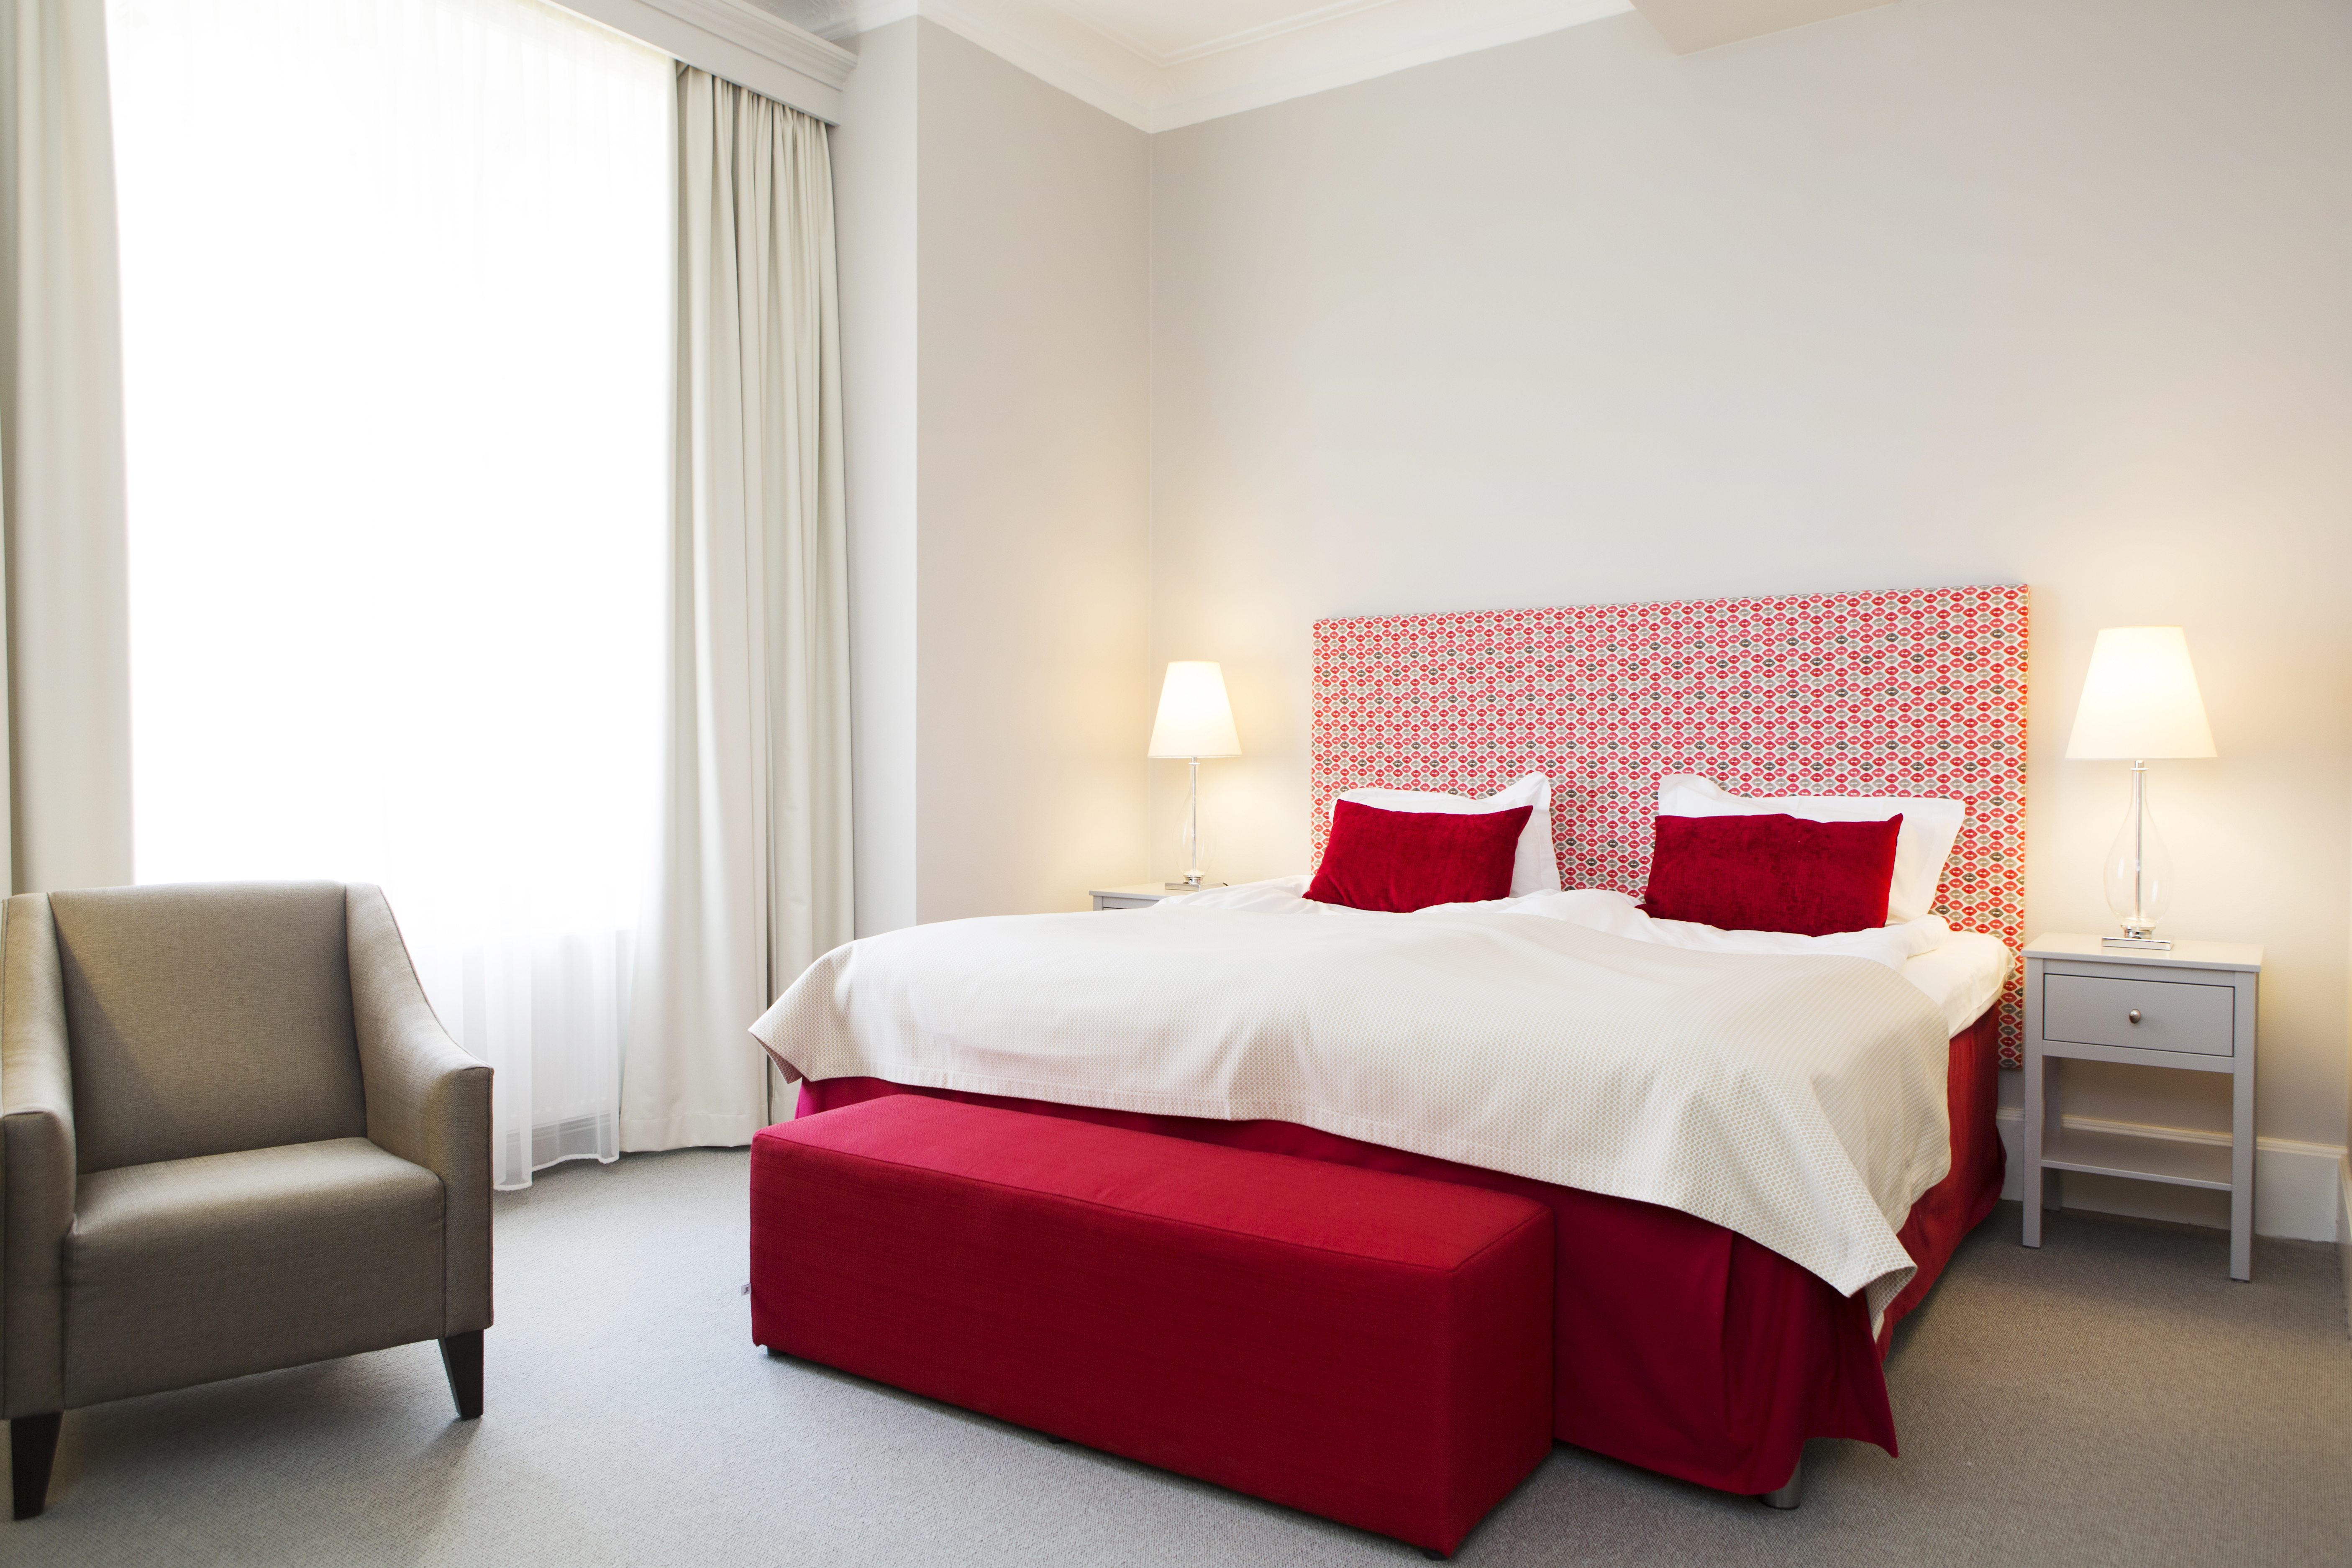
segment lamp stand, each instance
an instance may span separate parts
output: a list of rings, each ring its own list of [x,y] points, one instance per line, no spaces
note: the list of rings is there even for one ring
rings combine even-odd
[[[1168,890],[1198,891],[1204,886],[1199,828],[1198,798],[1199,756],[1190,757],[1190,792],[1186,834],[1188,868],[1182,879],[1164,884]]]
[[[2147,823],[2146,805],[2147,763],[2137,759],[2131,771],[2132,895],[2130,910],[2121,916],[2124,935],[2103,937],[2102,944],[2105,948],[2142,951],[2169,951],[2173,945],[2172,940],[2154,936],[2155,919],[2147,913]]]

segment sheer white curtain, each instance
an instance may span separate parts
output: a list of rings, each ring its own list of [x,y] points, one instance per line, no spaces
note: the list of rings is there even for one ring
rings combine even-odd
[[[674,67],[665,56],[533,0],[110,0],[125,335],[136,872],[142,881],[324,876],[383,883],[436,1009],[460,1042],[497,1068],[497,1180],[513,1187],[555,1159],[616,1156],[619,1081],[641,900],[656,854],[668,478]]]

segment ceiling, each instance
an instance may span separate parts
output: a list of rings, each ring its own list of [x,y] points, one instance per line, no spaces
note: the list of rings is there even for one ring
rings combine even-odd
[[[1885,0],[756,0],[761,6],[835,42],[914,15],[925,16],[1081,99],[1148,132],[1167,130],[1388,74],[1393,71],[1639,9],[1675,51],[1685,53],[1888,3]]]
[[[1338,21],[1349,13],[1369,10],[1389,0],[1063,0],[1062,10],[1160,66],[1176,64],[1237,47],[1277,35]]]
[[[1165,66],[1240,46],[1262,37],[1336,20],[1347,14],[1390,4],[1392,0],[1047,0],[1041,8],[1060,12],[1157,65]],[[856,0],[761,0],[768,7],[820,34],[863,30],[858,13],[878,9]],[[979,11],[1019,8],[990,6],[982,0]],[[928,10],[919,6],[879,8]]]

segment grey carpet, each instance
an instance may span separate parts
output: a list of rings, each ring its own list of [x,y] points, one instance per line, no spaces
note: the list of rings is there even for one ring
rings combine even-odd
[[[866,1564],[1398,1564],[1421,1561],[1412,1549],[755,1350],[748,1342],[742,1153],[695,1152],[562,1168],[498,1206],[498,1327],[488,1334],[487,1417],[456,1425],[431,1344],[69,1414],[47,1516],[0,1529],[8,1564],[218,1563],[550,1565],[772,1563]],[[1811,1445],[1807,1503],[1786,1515],[1562,1447],[1464,1544],[1465,1564],[2352,1563],[2352,1356],[2336,1250],[2311,1243],[2258,1242],[2252,1284],[2231,1284],[2221,1234],[2074,1213],[2053,1216],[2041,1252],[2021,1249],[2013,1204],[1970,1237],[1928,1304],[1901,1330],[1888,1372],[1904,1457],[1836,1440]]]

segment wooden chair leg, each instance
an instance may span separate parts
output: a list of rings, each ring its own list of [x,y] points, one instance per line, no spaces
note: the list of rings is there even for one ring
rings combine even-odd
[[[43,1415],[17,1416],[9,1421],[14,1519],[21,1521],[43,1513],[61,1425],[61,1412]]]
[[[482,1330],[443,1338],[438,1342],[449,1385],[460,1421],[478,1419],[483,1409],[483,1333]]]

